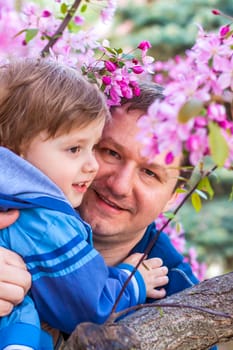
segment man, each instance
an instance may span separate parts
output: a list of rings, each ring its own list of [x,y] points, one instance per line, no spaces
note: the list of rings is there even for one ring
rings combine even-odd
[[[156,233],[156,228],[153,222],[161,212],[168,209],[174,198],[174,189],[176,185],[181,161],[181,155],[176,157],[171,165],[166,165],[163,154],[156,156],[152,163],[147,161],[149,160],[141,155],[142,146],[136,138],[139,131],[137,124],[138,119],[145,113],[154,100],[163,98],[162,89],[154,84],[141,84],[141,95],[132,99],[122,101],[122,106],[112,108],[112,121],[108,122],[104,130],[102,139],[97,150],[97,157],[100,169],[91,187],[86,194],[79,210],[82,217],[92,226],[95,246],[104,257],[108,265],[114,265],[120,262],[131,253],[136,252],[143,253],[147,245]],[[160,257],[164,265],[168,267],[169,283],[163,288],[157,290],[157,298],[162,298],[191,286],[198,282],[189,265],[183,262],[183,258],[174,248],[166,235],[163,232],[147,257]],[[19,295],[12,297],[13,289],[20,288],[20,292],[28,290],[28,277],[24,273],[19,280],[9,277],[2,278],[0,273],[0,284],[2,291],[0,295],[1,302],[0,307],[0,316],[7,312],[3,305],[5,300],[10,310],[10,305],[17,303],[20,299]],[[1,270],[12,269],[16,266],[9,266],[9,260],[2,263]],[[2,260],[7,252],[0,249],[0,256]],[[0,214],[1,226],[4,225],[4,214]],[[27,284],[22,281],[23,275],[27,280]],[[8,294],[6,292],[10,285],[11,289]]]

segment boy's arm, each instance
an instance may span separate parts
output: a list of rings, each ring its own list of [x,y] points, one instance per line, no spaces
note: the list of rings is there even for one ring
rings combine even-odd
[[[10,349],[14,350],[19,349],[38,350],[42,349],[51,350],[53,349],[53,345],[51,336],[42,330],[41,330],[39,317],[32,300],[29,296],[26,296],[19,306],[15,306],[13,310],[9,316],[1,317],[0,320],[0,350],[5,350]]]
[[[9,247],[22,255],[33,281],[30,292],[33,298],[41,320],[45,321],[53,327],[68,333],[72,332],[78,323],[86,321],[98,323],[103,323],[108,317],[124,283],[129,276],[125,271],[115,268],[108,268],[100,254],[87,242],[88,238],[87,231],[82,222],[78,225],[76,217],[56,212],[39,209],[21,211],[19,219],[7,229],[2,230],[0,238],[0,246]],[[119,303],[119,309],[123,309],[145,301],[145,286],[140,282],[138,276],[134,277],[127,287]]]

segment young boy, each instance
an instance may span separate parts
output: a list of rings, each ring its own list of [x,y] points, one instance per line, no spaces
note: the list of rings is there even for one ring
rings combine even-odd
[[[107,319],[123,285],[138,260],[138,256],[132,256],[116,268],[106,266],[103,259],[93,247],[90,227],[82,220],[74,209],[80,205],[83,196],[99,168],[95,158],[95,148],[100,138],[104,124],[109,115],[103,97],[94,85],[89,83],[73,69],[60,64],[42,59],[24,59],[10,62],[0,68],[0,147],[0,209],[21,208],[20,218],[9,228],[1,230],[0,246],[11,249],[22,256],[32,277],[32,288],[21,304],[15,307],[10,315],[0,319],[0,350],[7,349],[48,350],[53,348],[50,337],[40,329],[40,322],[46,322],[51,326],[70,334],[78,323],[86,321],[101,323]],[[120,310],[145,301],[146,296],[153,298],[156,285],[156,269],[161,267],[157,258],[148,260],[149,270],[141,265],[127,287],[118,306]]]

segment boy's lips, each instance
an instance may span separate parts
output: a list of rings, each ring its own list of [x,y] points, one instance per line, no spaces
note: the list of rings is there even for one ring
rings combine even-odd
[[[75,190],[76,192],[85,193],[88,187],[89,183],[90,182],[79,182],[81,183],[72,184],[72,186]]]

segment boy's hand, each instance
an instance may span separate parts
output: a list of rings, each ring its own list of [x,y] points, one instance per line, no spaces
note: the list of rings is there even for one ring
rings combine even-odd
[[[165,297],[166,293],[165,289],[161,287],[167,284],[169,280],[167,275],[168,273],[168,269],[166,266],[162,266],[164,262],[159,258],[144,259],[138,268],[144,280],[146,287],[147,297],[150,298],[159,299]],[[142,255],[143,254],[135,253],[128,257],[124,262],[135,266],[138,262]]]

